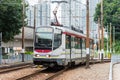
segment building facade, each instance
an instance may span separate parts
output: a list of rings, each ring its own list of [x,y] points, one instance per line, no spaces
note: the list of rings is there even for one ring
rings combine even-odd
[[[68,27],[73,26],[81,30],[83,30],[82,21],[82,7],[83,5],[81,1],[77,0],[46,0],[43,1],[39,0],[38,4],[35,5],[36,9],[36,11],[34,15],[34,10],[35,8],[33,6],[29,6],[26,12],[27,16],[28,26],[34,26],[34,16],[36,17],[35,19],[35,23],[36,27],[39,26],[50,26],[51,22],[54,22],[55,20],[55,16],[53,14],[54,8],[55,10],[57,6],[58,8],[56,16],[57,14],[57,18],[60,24],[64,25],[62,26],[66,26]],[[60,1],[61,1],[60,6],[59,3]]]
[[[5,52],[6,54],[9,53],[21,53],[22,49],[22,33],[20,33],[20,34],[15,36],[13,41],[10,41],[6,43],[2,42],[2,51],[3,55]],[[25,31],[24,34],[24,41],[25,51],[33,51],[33,28],[27,27],[25,27],[24,30]],[[22,31],[22,30],[21,29],[21,31]]]
[[[26,12],[27,16],[28,26],[34,26],[34,24],[36,27],[41,26],[50,26],[51,22],[54,22],[55,18],[55,16],[53,15],[53,11],[57,6],[58,8],[57,13],[57,17],[60,24],[64,26],[66,26],[70,28],[72,27],[70,26],[72,26],[83,31],[84,34],[86,34],[86,1],[78,0],[47,0],[41,1],[43,0],[38,0],[38,4],[35,5],[35,7],[31,6],[29,6]],[[100,1],[101,0],[89,0],[89,17],[90,21],[89,26],[90,24],[90,37],[94,38],[95,42],[97,41],[98,35],[98,24],[95,23],[94,20],[95,9],[97,5]],[[62,2],[61,2],[59,6],[58,7],[58,3],[61,1],[64,1]],[[53,4],[53,1],[57,1],[55,2]],[[35,20],[35,25],[34,22]],[[35,19],[34,17],[35,15]]]
[[[96,9],[98,2],[99,4],[101,0],[89,0],[89,8],[90,16],[89,14],[90,18],[90,30],[91,34],[89,35],[93,35],[90,37],[93,37],[95,41],[96,44],[98,37],[98,23],[97,25],[94,21],[95,7]]]
[[[28,26],[29,26],[33,27],[35,24],[36,27],[45,26],[50,26],[50,9],[51,11],[50,6],[50,1],[43,1],[37,4],[34,5],[36,6],[29,5],[27,8],[26,12],[27,16]]]

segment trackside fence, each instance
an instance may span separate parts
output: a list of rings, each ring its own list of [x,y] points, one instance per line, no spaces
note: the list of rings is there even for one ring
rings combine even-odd
[[[111,59],[110,67],[109,76],[109,80],[113,80],[113,65],[117,63],[120,63],[120,54],[112,54]]]
[[[12,55],[2,56],[2,61],[1,59],[2,63],[3,64],[7,64],[11,63],[22,62],[22,54],[17,54],[19,55]],[[32,61],[33,57],[32,55],[24,54],[24,60],[25,62]]]
[[[111,61],[114,65],[114,63],[119,63],[120,61],[120,54],[112,54]]]

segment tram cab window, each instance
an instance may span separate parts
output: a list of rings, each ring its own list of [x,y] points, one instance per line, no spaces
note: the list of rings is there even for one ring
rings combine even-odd
[[[52,49],[52,33],[36,33],[35,38],[35,48],[38,49]],[[46,37],[46,35],[47,35],[47,36]]]

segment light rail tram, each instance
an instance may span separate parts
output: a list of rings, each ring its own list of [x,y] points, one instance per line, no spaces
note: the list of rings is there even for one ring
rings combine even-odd
[[[76,28],[70,29],[65,27],[55,26],[52,26],[48,27],[37,27],[35,31],[35,37],[34,46],[34,50],[33,63],[36,65],[42,65],[47,67],[60,66],[65,66],[76,65],[80,63],[82,63],[86,61],[86,35],[79,31],[80,30],[74,29]],[[92,51],[93,41],[93,39],[89,39],[90,45],[90,52]]]

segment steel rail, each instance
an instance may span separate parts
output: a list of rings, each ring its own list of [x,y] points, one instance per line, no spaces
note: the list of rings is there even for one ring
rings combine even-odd
[[[64,72],[70,68],[68,67],[64,67],[66,68],[59,71],[53,75],[49,76],[46,80],[51,80],[56,77],[63,73]]]
[[[66,67],[62,69],[61,69],[58,71],[54,73],[53,72],[49,73],[51,72],[46,73],[47,68],[43,68],[40,70],[34,72],[30,74],[24,76],[20,78],[15,79],[18,80],[30,80],[28,79],[33,78],[37,75],[42,76],[42,75],[47,74],[50,76],[46,76],[43,80],[51,80],[62,74],[64,72],[68,70],[71,70],[81,66],[82,67],[86,66],[84,65],[86,64],[82,64],[79,66],[70,67]],[[91,66],[93,64],[101,63],[101,60],[97,60],[95,59],[94,61],[94,59],[90,61]],[[105,60],[104,63],[107,62],[111,61],[109,60]],[[45,69],[45,73],[44,71]],[[51,73],[52,73],[52,74],[51,75]],[[42,78],[43,77],[41,77],[41,78]]]
[[[24,76],[17,79],[15,80],[26,80],[40,73],[47,68],[42,68],[42,69],[34,72],[30,74]]]
[[[24,66],[14,67],[6,69],[0,70],[0,74],[8,73],[9,72],[18,70],[30,67],[32,65],[26,65]]]
[[[34,63],[30,62],[27,62],[29,63],[17,63],[4,65],[2,66],[1,64],[0,69],[0,70],[3,69],[1,70],[6,69],[16,67],[27,65],[32,65]]]

